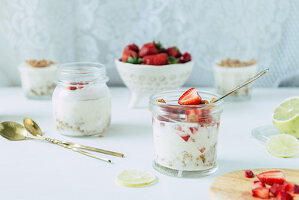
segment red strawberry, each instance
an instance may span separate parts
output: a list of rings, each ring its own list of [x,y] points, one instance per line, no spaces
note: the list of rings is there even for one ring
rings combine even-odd
[[[207,149],[204,147],[200,149],[201,154],[202,153]]]
[[[252,194],[254,197],[258,197],[264,199],[270,198],[269,197],[269,189],[265,187],[261,187],[253,189],[252,190]]]
[[[196,92],[195,88],[191,88],[188,90],[179,98],[178,103],[181,105],[193,105],[200,104],[201,100],[201,98],[197,92]]]
[[[153,42],[149,43],[147,43],[142,46],[139,52],[139,56],[142,57],[149,55],[156,54],[160,51],[159,50],[155,43]]]
[[[69,86],[68,89],[71,90],[76,90],[77,88],[73,86]]]
[[[187,52],[184,53],[184,54],[180,56],[180,61],[181,63],[185,63],[191,61],[191,59],[192,59],[190,54]]]
[[[275,197],[278,193],[279,192],[285,192],[286,190],[285,191],[285,186],[281,184],[274,184],[270,187],[270,191]]]
[[[294,185],[294,192],[295,194],[299,194],[299,185]]]
[[[137,45],[135,44],[129,44],[131,45],[127,45],[124,49],[125,50],[131,50],[136,52],[137,54],[139,51],[139,49]]]
[[[246,170],[244,171],[245,173],[245,177],[249,178],[253,178],[255,176],[253,172],[250,170]]]
[[[142,63],[146,65],[166,65],[168,62],[168,55],[165,53],[159,53],[161,54],[152,55],[144,56],[142,60]]]
[[[268,172],[263,172],[257,175],[257,178],[262,182],[269,185],[273,185],[274,183],[281,184],[285,181],[285,177],[283,173],[284,172],[278,171],[266,171]]]
[[[190,136],[191,135],[184,135],[186,136],[181,136],[182,139],[187,142],[189,140]]]
[[[126,48],[123,52],[121,61],[125,62],[129,62],[128,61],[129,58],[133,59],[134,58],[138,58],[138,56],[136,52],[132,50],[126,50]]]
[[[198,128],[196,127],[191,127],[189,128],[192,134],[196,133],[198,130]]]
[[[285,186],[285,191],[288,192],[294,192],[295,186],[295,185],[289,182],[285,181],[283,184],[284,188]]]
[[[286,192],[280,191],[279,191],[276,196],[276,199],[279,200],[293,200],[293,196]]]
[[[265,184],[260,181],[254,181],[254,183],[252,187],[252,189],[258,188],[261,187],[265,187]]]
[[[167,52],[169,56],[176,58],[178,58],[182,55],[181,54],[178,48],[176,47],[170,47],[166,49]]]

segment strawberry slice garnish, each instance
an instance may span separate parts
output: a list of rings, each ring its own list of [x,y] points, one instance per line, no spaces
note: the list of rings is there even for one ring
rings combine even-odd
[[[273,185],[275,183],[280,184],[284,183],[285,179],[285,177],[283,173],[284,172],[278,171],[266,171],[268,172],[263,172],[257,175],[257,178],[262,182],[269,185]]]
[[[276,196],[276,199],[279,200],[293,200],[293,196],[286,192],[280,191],[279,191]]]
[[[250,170],[246,170],[244,171],[245,173],[245,177],[249,178],[253,178],[255,176],[253,172]]]
[[[261,187],[253,189],[252,190],[252,194],[254,197],[258,197],[264,199],[268,199],[269,197],[269,189],[265,187]]]
[[[178,103],[181,105],[193,105],[200,104],[201,100],[201,99],[200,95],[196,92],[195,88],[191,88],[188,90],[179,98]]]
[[[254,183],[252,187],[252,189],[263,187],[265,187],[265,184],[260,181],[254,181]]]

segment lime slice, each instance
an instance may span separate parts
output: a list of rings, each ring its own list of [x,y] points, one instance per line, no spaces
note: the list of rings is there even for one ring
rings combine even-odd
[[[285,134],[279,134],[281,135],[277,135],[270,137],[266,144],[266,147],[270,154],[276,157],[292,157],[296,156],[299,152],[299,142],[294,136]]]
[[[299,138],[299,97],[290,97],[282,102],[277,108],[275,108],[272,118],[274,124],[277,129],[282,133],[293,135],[294,137]]]
[[[131,187],[139,187],[151,184],[152,183],[156,180],[156,176],[148,172],[141,171],[137,170],[124,170],[119,174],[118,174],[116,179],[118,183],[124,186]]]

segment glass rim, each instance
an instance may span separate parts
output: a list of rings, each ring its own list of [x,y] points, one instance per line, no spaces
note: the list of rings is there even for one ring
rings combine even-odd
[[[173,107],[177,108],[180,107],[183,109],[204,109],[212,105],[217,106],[215,107],[220,107],[223,105],[224,101],[222,100],[220,100],[215,103],[205,104],[189,105],[171,104],[166,102],[166,103],[159,102],[156,100],[161,99],[161,98],[164,94],[165,97],[168,93],[169,94],[181,92],[182,94],[187,91],[183,89],[178,89],[180,90],[168,90],[162,91],[155,93],[150,96],[150,105],[155,106],[165,106]],[[201,97],[201,94],[205,94],[210,95],[216,98],[219,98],[220,96],[219,94],[208,91],[202,90],[196,90],[199,94]]]

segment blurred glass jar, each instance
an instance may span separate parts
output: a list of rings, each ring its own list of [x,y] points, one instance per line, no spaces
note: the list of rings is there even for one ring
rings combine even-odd
[[[236,59],[228,59],[222,60],[217,60],[213,63],[213,67],[214,81],[217,93],[221,95],[224,95],[243,82],[251,78],[257,73],[258,67],[256,60],[252,59],[246,62],[242,62]],[[249,84],[230,95],[227,99],[230,100],[248,100],[251,96],[253,84]]]
[[[180,177],[199,176],[209,175],[217,170],[217,153],[216,149],[218,140],[218,135],[220,122],[220,118],[223,108],[223,102],[221,101],[214,104],[184,105],[178,105],[177,101],[179,98],[185,91],[175,90],[170,91],[165,91],[153,95],[150,100],[150,109],[152,113],[152,121],[155,153],[155,157],[153,167],[158,171],[164,174]],[[219,97],[214,94],[207,92],[200,91],[198,92],[202,99],[210,100]],[[163,99],[166,103],[159,102],[159,99]]]
[[[28,60],[19,65],[18,69],[19,69],[20,74],[22,83],[22,87],[26,97],[30,98],[31,99],[51,99],[52,94],[56,86],[55,82],[55,78],[57,66],[57,64],[51,61],[43,60]]]
[[[56,127],[58,132],[64,135],[71,136],[79,136],[98,135],[103,133],[110,125],[111,111],[111,97],[109,89],[106,84],[108,80],[105,68],[103,65],[96,63],[85,63],[70,63],[59,66],[57,73],[57,86],[54,91],[52,98],[53,109],[54,117],[56,121]]]

